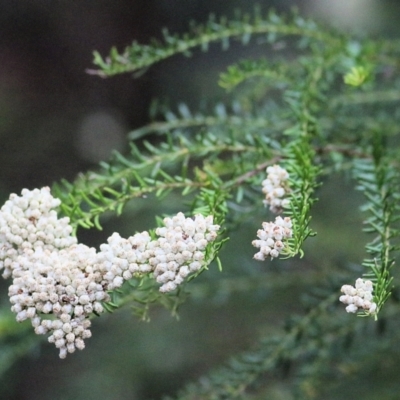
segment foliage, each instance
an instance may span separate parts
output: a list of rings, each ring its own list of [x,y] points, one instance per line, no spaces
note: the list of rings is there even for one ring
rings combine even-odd
[[[53,186],[52,194],[62,200],[61,213],[70,218],[74,228],[101,228],[102,218],[112,212],[121,215],[128,203],[147,196],[159,199],[161,203],[178,190],[182,196],[181,209],[188,214],[213,214],[215,222],[225,227],[223,232],[209,250],[208,261],[216,260],[225,270],[230,268],[218,256],[230,233],[262,205],[261,183],[266,177],[265,168],[278,163],[289,172],[289,204],[282,212],[292,220],[294,235],[284,244],[283,259],[305,254],[305,241],[316,234],[311,227],[312,206],[316,201],[316,191],[332,174],[341,173],[348,177],[351,170],[355,183],[365,196],[365,232],[375,237],[364,246],[368,257],[362,263],[362,275],[374,283],[374,300],[377,304],[375,319],[385,317],[386,304],[392,314],[396,308],[390,308],[394,265],[399,249],[399,147],[398,124],[400,115],[395,103],[399,98],[398,43],[360,39],[329,31],[295,13],[286,18],[271,11],[265,18],[257,9],[254,16],[238,14],[234,20],[210,18],[205,24],[192,24],[189,33],[180,36],[163,31],[163,40],[144,45],[135,42],[120,53],[114,47],[106,58],[94,52],[94,63],[99,68],[88,72],[104,77],[123,73],[142,72],[156,63],[178,54],[189,56],[197,47],[206,52],[213,42],[219,42],[225,50],[234,39],[248,46],[256,36],[269,55],[258,60],[242,60],[221,72],[219,84],[233,97],[231,102],[217,104],[213,113],[194,112],[182,103],[177,110],[158,110],[164,117],[130,133],[130,154],[115,153],[112,160],[102,163],[97,171],[84,172],[73,182],[63,181]],[[317,293],[311,287],[304,315],[291,318],[283,332],[260,340],[253,350],[234,356],[226,366],[213,371],[197,383],[190,384],[177,395],[177,399],[262,399],[266,372],[292,376],[291,398],[320,398],[329,376],[347,376],[337,364],[359,362],[355,352],[353,361],[337,358],[351,348],[350,339],[359,337],[363,327],[372,322],[347,315],[338,301],[340,285],[359,278],[350,267],[336,276],[333,270]],[[113,293],[113,300],[107,305],[110,311],[129,303],[141,318],[147,319],[150,305],[160,302],[174,313],[190,292],[190,283],[170,295],[160,294],[147,276],[132,280],[120,290]],[[369,315],[361,310],[358,315]]]

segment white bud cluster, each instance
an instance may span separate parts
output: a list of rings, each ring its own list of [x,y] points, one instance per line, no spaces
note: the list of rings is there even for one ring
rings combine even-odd
[[[60,200],[53,198],[48,187],[40,189],[35,189],[31,191],[26,189],[22,190],[22,196],[20,197],[14,194],[10,194],[10,199],[3,205],[0,211],[0,269],[4,268],[3,277],[6,278],[11,276],[12,272],[15,267],[14,263],[18,255],[22,255],[40,249],[52,251],[69,247],[77,242],[76,238],[71,235],[72,229],[69,223],[69,218],[57,219],[57,213],[53,209],[60,205]]]
[[[263,229],[258,229],[257,234],[259,240],[253,240],[252,245],[260,249],[261,250],[254,255],[254,259],[261,261],[264,261],[268,256],[272,258],[277,258],[284,248],[283,240],[292,237],[292,223],[289,217],[283,218],[279,216],[275,218],[275,222],[263,222],[262,225]]]
[[[283,168],[277,165],[267,167],[266,171],[268,174],[266,179],[262,183],[262,191],[265,195],[265,199],[263,202],[266,206],[269,205],[272,212],[277,213],[281,212],[283,208],[289,204],[289,200],[283,198],[289,191],[287,183],[289,176],[288,172]]]
[[[152,270],[148,262],[151,253],[149,252],[148,247],[151,240],[149,233],[147,231],[133,235],[127,239],[122,238],[117,232],[108,238],[108,244],[101,244],[98,259],[103,278],[103,284],[108,290],[112,290],[121,286],[125,280],[129,280],[137,273],[148,273]]]
[[[179,213],[172,218],[165,218],[163,221],[166,227],[156,228],[156,234],[160,237],[151,243],[151,255],[149,262],[152,268],[154,276],[158,283],[163,283],[159,291],[164,292],[174,291],[190,273],[198,271],[205,264],[205,250],[207,245],[217,237],[218,225],[213,225],[213,216],[205,217],[201,215],[197,215],[193,218],[185,218],[184,213]]]
[[[3,278],[12,276],[13,282],[9,289],[10,301],[18,323],[30,318],[36,334],[50,334],[49,339],[60,351],[60,357],[65,358],[67,354],[84,348],[84,339],[91,337],[89,316],[94,312],[99,314],[103,312],[101,301],[108,301],[109,297],[102,285],[102,275],[98,269],[95,249],[77,243],[76,238],[71,235],[72,231],[68,218],[57,219],[56,211],[51,210],[59,205],[60,201],[52,197],[48,188],[30,190],[23,189],[21,198],[13,193],[0,211],[0,268],[4,268]]]
[[[136,274],[152,273],[157,282],[162,284],[159,290],[163,292],[173,291],[191,273],[199,270],[205,264],[205,250],[207,245],[217,237],[218,225],[213,225],[213,216],[196,215],[194,219],[185,217],[183,213],[178,213],[175,217],[163,219],[165,226],[157,228],[155,232],[158,238],[152,240],[148,232],[139,233],[126,239],[122,238],[117,232],[108,238],[108,244],[101,244],[97,259],[103,278],[102,284],[110,290],[120,287],[124,281],[130,279]]]
[[[157,239],[151,239],[148,232],[139,233],[126,239],[115,233],[108,238],[108,244],[101,244],[99,252],[82,244],[78,244],[76,238],[72,236],[72,228],[69,223],[69,218],[58,219],[54,209],[60,205],[60,200],[53,198],[48,187],[41,189],[23,190],[21,198],[13,193],[0,210],[0,270],[4,269],[3,278],[12,277],[13,281],[8,291],[12,308],[18,322],[30,319],[36,334],[50,334],[49,341],[59,349],[61,358],[65,358],[67,354],[85,348],[84,339],[91,337],[90,316],[94,313],[98,315],[104,311],[102,301],[109,301],[110,297],[107,291],[119,288],[125,280],[129,280],[136,274],[153,273],[157,281],[162,284],[159,291],[166,292],[174,290],[191,272],[198,271],[204,264],[206,246],[217,237],[218,225],[213,225],[213,216],[205,217],[198,215],[193,219],[187,218],[181,213],[172,218],[164,218],[165,227],[156,229]]]
[[[347,304],[346,311],[349,313],[355,313],[360,309],[364,310],[370,314],[374,314],[376,312],[377,304],[373,300],[373,285],[372,281],[368,280],[363,280],[362,278],[358,278],[355,283],[355,287],[348,285],[343,285],[340,292],[345,293],[339,299],[342,303]]]

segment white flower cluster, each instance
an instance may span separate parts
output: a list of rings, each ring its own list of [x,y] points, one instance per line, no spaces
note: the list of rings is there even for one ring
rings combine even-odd
[[[362,278],[358,278],[355,283],[355,287],[348,285],[343,285],[340,292],[345,293],[339,299],[342,303],[347,304],[346,311],[349,313],[356,313],[360,308],[364,310],[370,314],[374,314],[376,312],[377,304],[373,300],[373,285],[372,281],[368,280],[363,280]]]
[[[254,259],[261,261],[264,261],[266,257],[270,256],[272,258],[277,258],[284,247],[283,240],[292,237],[292,223],[289,217],[282,218],[281,216],[276,217],[275,222],[263,222],[262,225],[263,229],[258,229],[257,234],[259,240],[253,240],[252,244],[255,247],[260,248],[260,251],[254,255]]]
[[[175,290],[190,273],[197,271],[205,264],[205,250],[207,245],[217,237],[218,225],[213,225],[213,216],[196,215],[194,219],[185,217],[183,213],[178,213],[175,217],[163,219],[165,226],[157,228],[155,232],[158,237],[152,241],[148,232],[143,232],[125,239],[120,237],[119,233],[114,233],[108,240],[108,244],[101,245],[98,255],[98,261],[101,265],[101,269],[106,286],[110,290],[120,287],[124,281],[130,279],[135,274],[140,274],[152,272],[157,282],[162,284],[159,291],[166,292]]]
[[[3,278],[11,277],[13,269],[18,268],[15,264],[17,257],[26,255],[38,249],[50,251],[55,251],[59,249],[67,248],[77,243],[76,238],[71,236],[72,229],[67,218],[57,219],[57,213],[53,209],[60,205],[60,200],[52,198],[49,188],[31,190],[23,189],[21,197],[11,193],[9,200],[2,207],[0,213],[0,269],[4,268]]]
[[[274,165],[267,167],[266,171],[268,174],[266,179],[262,183],[262,191],[265,195],[265,200],[263,201],[266,206],[269,205],[272,212],[277,213],[281,212],[283,208],[289,204],[289,200],[283,198],[289,191],[287,180],[289,179],[289,175],[287,171],[283,168],[277,165]]]
[[[219,225],[213,225],[213,220],[212,216],[205,217],[201,215],[196,215],[194,219],[189,218],[185,218],[183,213],[179,213],[172,218],[164,218],[165,227],[156,229],[156,234],[160,237],[152,243],[151,250],[152,255],[148,261],[152,267],[154,276],[158,283],[163,283],[159,291],[166,292],[174,290],[192,272],[198,271],[204,264],[205,250],[208,243],[214,241],[217,236]]]
[[[68,218],[58,219],[56,212],[52,209],[60,205],[60,201],[52,197],[48,188],[30,190],[23,189],[21,198],[13,193],[0,211],[0,269],[4,268],[3,278],[12,277],[13,282],[9,289],[11,308],[19,322],[30,319],[37,335],[50,333],[49,339],[60,351],[60,357],[65,359],[67,352],[72,353],[76,348],[84,349],[84,339],[91,337],[89,316],[94,312],[99,313],[104,312],[101,302],[110,299],[102,285],[102,276],[96,265],[96,250],[77,243],[76,238],[71,236],[72,230]]]
[[[72,236],[72,228],[69,223],[69,218],[58,219],[54,209],[60,205],[60,200],[53,198],[48,187],[41,189],[23,190],[21,198],[13,193],[0,210],[0,270],[4,269],[3,278],[12,277],[13,281],[9,289],[9,298],[18,322],[30,319],[37,334],[49,334],[49,341],[59,348],[61,358],[65,358],[67,354],[84,348],[84,339],[91,337],[90,318],[93,313],[101,314],[104,310],[101,302],[110,300],[107,291],[120,287],[124,281],[132,278],[134,274],[153,273],[157,281],[162,284],[160,291],[165,292],[173,290],[180,284],[189,273],[196,271],[204,265],[205,248],[209,242],[215,240],[219,226],[212,224],[213,220],[211,216],[205,217],[198,215],[193,219],[184,217],[182,213],[164,220],[165,227],[155,230],[159,238],[152,240],[148,232],[139,233],[127,239],[122,239],[118,233],[114,233],[108,240],[108,244],[101,245],[99,252],[82,244],[78,244],[76,238]]]
[[[152,270],[148,262],[151,253],[149,252],[148,247],[152,239],[147,231],[133,235],[127,239],[122,238],[117,232],[108,238],[108,244],[101,244],[98,259],[103,277],[103,283],[109,291],[120,287],[125,280],[130,280],[136,273],[148,273]]]

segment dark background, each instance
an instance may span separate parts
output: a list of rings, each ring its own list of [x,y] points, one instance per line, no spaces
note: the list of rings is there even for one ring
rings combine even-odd
[[[236,46],[223,53],[218,46],[212,46],[209,53],[196,53],[189,59],[178,56],[152,67],[138,80],[128,74],[107,79],[86,74],[85,70],[92,67],[92,50],[98,50],[104,56],[114,44],[120,50],[135,40],[145,44],[153,37],[160,37],[161,28],[168,27],[171,32],[185,32],[190,20],[205,21],[209,14],[232,15],[235,8],[251,11],[256,2],[245,0],[164,0],[130,1],[124,0],[40,1],[0,0],[0,201],[4,201],[10,193],[49,185],[63,178],[71,180],[80,172],[96,167],[97,162],[109,158],[111,149],[127,150],[126,133],[149,122],[148,111],[153,99],[158,98],[173,105],[183,101],[194,108],[202,101],[223,101],[225,94],[217,85],[218,75],[230,62],[263,52],[253,47]],[[277,329],[284,316],[296,310],[294,299],[302,288],[295,288],[296,276],[285,283],[291,295],[269,291],[267,278],[251,295],[244,288],[233,294],[221,292],[207,295],[200,280],[190,301],[182,309],[179,323],[163,309],[153,309],[151,323],[139,322],[128,309],[96,320],[85,350],[60,361],[53,345],[38,344],[3,375],[0,391],[1,399],[59,400],[70,399],[161,399],[161,394],[173,393],[184,383],[226,360],[229,355],[249,347],[259,335]],[[360,0],[336,1],[257,1],[265,11],[272,7],[283,12],[296,5],[303,14],[310,15],[322,23],[350,31],[361,31],[372,36],[397,36],[400,8],[397,2]],[[351,191],[342,180],[334,180],[320,193],[321,205],[316,208],[315,227],[326,230],[329,240],[317,239],[311,246],[315,256],[301,264],[306,271],[311,271],[320,254],[328,268],[330,258],[360,259],[363,255],[362,242],[356,240],[349,246],[344,233],[350,234],[360,225],[360,217],[331,201],[338,187]],[[240,274],[247,278],[264,267],[250,260],[254,251],[250,246],[238,254],[233,252],[241,241],[240,236],[234,236],[225,256],[224,280]],[[83,234],[85,241],[94,245],[115,229],[127,232],[139,229],[154,219],[153,204],[148,204],[143,218],[134,212],[124,220],[110,221],[103,233]],[[349,210],[357,207],[360,197],[353,193],[345,201]],[[7,309],[6,282],[2,282],[0,288],[3,292],[0,308]],[[338,216],[347,227],[336,236]],[[343,251],[332,254],[332,239]]]

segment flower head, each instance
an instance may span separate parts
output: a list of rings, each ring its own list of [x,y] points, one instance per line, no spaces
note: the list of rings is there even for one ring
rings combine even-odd
[[[254,259],[264,261],[266,257],[277,258],[284,248],[284,240],[292,236],[292,224],[289,217],[281,218],[283,217],[277,216],[274,222],[263,222],[262,225],[263,229],[259,229],[257,232],[258,240],[253,240],[252,245],[260,249],[260,251],[254,255]]]
[[[277,165],[272,165],[274,166],[270,166],[265,170],[268,174],[266,179],[262,183],[262,191],[265,195],[265,200],[263,201],[266,206],[269,205],[272,212],[277,213],[281,212],[283,208],[289,204],[289,200],[284,198],[289,191],[288,183],[289,175],[287,171],[283,168]]]
[[[155,229],[156,233],[159,237],[154,242],[151,251],[152,255],[149,261],[153,268],[153,274],[157,281],[162,284],[159,291],[168,292],[173,290],[184,281],[188,275],[201,269],[205,264],[205,250],[208,244],[216,239],[219,225],[214,225],[212,216],[197,215],[193,218],[185,218],[184,213],[178,213],[175,217],[163,219],[165,227]]]
[[[363,310],[369,314],[376,314],[377,304],[373,300],[373,285],[372,281],[368,280],[363,280],[362,278],[358,278],[355,283],[355,287],[348,285],[343,285],[340,292],[344,293],[339,299],[342,303],[347,304],[346,311],[349,313],[354,313],[360,310]]]

